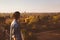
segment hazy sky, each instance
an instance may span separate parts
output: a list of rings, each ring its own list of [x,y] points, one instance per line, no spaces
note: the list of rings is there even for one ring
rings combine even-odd
[[[60,0],[0,0],[0,12],[13,12],[17,10],[17,11],[24,12],[24,11],[31,12],[60,12]]]

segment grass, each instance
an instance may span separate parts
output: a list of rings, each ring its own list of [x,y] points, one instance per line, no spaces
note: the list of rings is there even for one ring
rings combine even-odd
[[[53,15],[52,14],[48,14],[46,13],[46,14],[38,14],[36,15],[36,13],[35,14],[32,13],[32,14],[30,14],[30,15],[29,14],[26,15],[26,14],[23,15],[23,14],[21,14],[21,17],[19,21],[21,26],[20,27],[21,27],[21,29],[24,36],[23,36],[25,40],[59,40],[60,39],[60,16],[59,15],[60,15],[60,13],[59,14],[56,14],[54,13]],[[1,34],[0,37],[1,40],[7,40],[8,39],[9,40],[8,34],[9,34],[10,25],[12,21],[12,17],[11,16],[12,14],[9,14],[9,15],[4,15],[4,14],[2,14],[3,16],[0,17],[0,34]],[[1,36],[3,39],[1,39]],[[26,18],[28,18],[28,20]],[[1,27],[3,28],[1,29]],[[29,16],[28,15],[29,15]],[[6,31],[7,30],[7,31]]]

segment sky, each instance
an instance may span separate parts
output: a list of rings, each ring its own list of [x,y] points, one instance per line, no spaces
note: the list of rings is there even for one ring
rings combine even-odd
[[[60,0],[0,0],[0,12],[13,12],[18,11],[23,12],[27,11],[25,12],[60,12]]]

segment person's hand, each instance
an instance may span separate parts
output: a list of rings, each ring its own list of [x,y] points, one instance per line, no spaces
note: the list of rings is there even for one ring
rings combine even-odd
[[[15,40],[15,35],[12,35],[12,39]]]
[[[12,35],[12,38],[15,38],[15,35]]]

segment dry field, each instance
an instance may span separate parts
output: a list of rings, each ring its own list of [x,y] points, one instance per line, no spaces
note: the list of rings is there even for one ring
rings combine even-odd
[[[21,27],[20,25],[22,33],[24,38],[24,40],[60,40],[60,13],[22,13],[20,19],[19,20]],[[11,23],[13,18],[12,17],[12,13],[9,14],[8,12],[8,14],[0,13],[0,40],[9,40],[9,36],[10,26]]]

